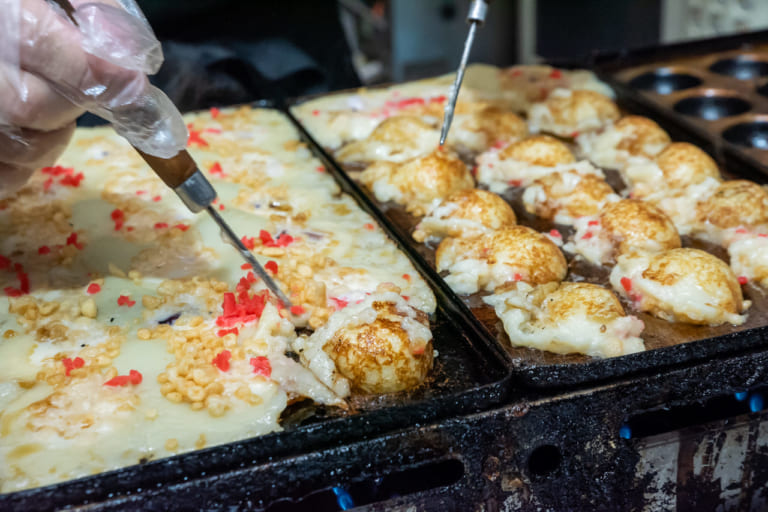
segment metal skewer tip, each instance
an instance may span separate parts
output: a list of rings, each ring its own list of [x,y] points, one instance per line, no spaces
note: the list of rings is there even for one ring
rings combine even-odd
[[[452,86],[449,100],[446,104],[444,110],[444,118],[440,138],[440,146],[444,145],[447,138],[448,132],[451,125],[458,96],[464,76],[467,63],[479,21],[471,19],[469,32],[465,43],[460,63],[455,80]]]
[[[292,305],[290,301],[272,278],[258,262],[253,255],[245,246],[211,204],[205,208],[220,228],[223,235],[227,242],[228,242],[239,251],[241,255],[251,266],[253,270],[265,283],[269,290],[273,292],[286,308],[290,309]]]
[[[452,122],[460,88],[464,77],[466,67],[477,29],[484,22],[488,7],[488,0],[472,0],[469,9],[467,20],[470,26],[469,31],[464,47],[460,63],[455,80],[452,87],[449,100],[446,104],[444,110],[444,117],[440,139],[440,147],[445,144],[450,126]]]

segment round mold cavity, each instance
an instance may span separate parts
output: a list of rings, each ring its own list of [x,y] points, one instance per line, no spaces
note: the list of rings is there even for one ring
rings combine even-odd
[[[745,55],[739,57],[723,59],[717,61],[710,66],[709,70],[716,73],[733,77],[740,80],[749,80],[768,75],[768,62],[757,56]]]
[[[732,116],[748,112],[751,108],[751,104],[743,98],[728,93],[723,91],[711,90],[695,96],[690,96],[679,101],[673,107],[675,111],[679,113],[704,119],[710,121]]]
[[[528,459],[528,468],[531,474],[538,477],[548,476],[554,474],[560,467],[562,460],[562,455],[560,449],[554,445],[542,445],[533,450]]]
[[[702,80],[696,76],[673,69],[667,68],[660,68],[637,76],[629,82],[630,86],[637,89],[656,92],[663,95],[670,94],[675,91],[696,87],[702,84]]]
[[[731,126],[722,132],[723,138],[730,142],[740,146],[764,150],[768,150],[768,117],[740,123]]]

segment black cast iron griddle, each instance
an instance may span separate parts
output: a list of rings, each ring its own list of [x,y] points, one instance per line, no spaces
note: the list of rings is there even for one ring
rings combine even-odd
[[[768,294],[758,286],[749,284],[743,288],[745,297],[753,302],[747,322],[740,326],[724,325],[713,327],[666,322],[649,314],[632,311],[629,303],[622,301],[625,309],[644,321],[646,327],[642,334],[647,351],[615,358],[599,359],[577,354],[560,354],[512,345],[493,309],[482,301],[483,292],[461,297],[454,293],[436,271],[435,260],[436,246],[414,242],[411,235],[419,219],[406,212],[402,206],[392,202],[381,203],[356,180],[362,168],[353,164],[344,166],[335,161],[328,150],[320,146],[295,116],[291,115],[304,136],[331,171],[339,175],[340,182],[346,183],[352,195],[378,213],[382,225],[387,227],[413,259],[420,262],[424,272],[458,308],[466,310],[486,336],[500,345],[510,356],[515,377],[524,385],[536,388],[565,388],[708,359],[768,345]],[[629,92],[621,90],[617,95],[620,108],[626,113],[650,116],[667,130],[674,141],[689,141],[718,157],[712,146],[676,122],[647,109]],[[566,240],[572,231],[570,227],[557,225],[528,214],[521,204],[522,191],[513,189],[502,195],[514,208],[519,224],[529,226],[541,232],[557,229]],[[608,279],[610,269],[593,266],[570,257],[564,252],[569,263],[569,273],[565,280],[584,281],[610,286]],[[729,167],[722,167],[723,159],[719,158],[723,175],[729,179],[739,177],[765,182],[766,178],[759,170],[744,163],[737,165],[728,160]],[[683,237],[683,246],[706,250],[722,258],[728,257],[722,248]],[[616,171],[606,170],[607,180],[616,189],[621,190],[624,186]],[[289,108],[315,97],[292,99]]]
[[[337,445],[394,430],[487,409],[502,403],[511,390],[509,364],[503,351],[479,331],[471,319],[432,283],[439,307],[430,320],[434,347],[438,352],[433,369],[422,386],[406,392],[378,395],[354,395],[349,398],[350,411],[316,405],[308,401],[292,404],[282,413],[280,422],[284,431],[186,453],[58,484],[0,495],[0,510],[10,510],[21,504],[34,503],[36,509],[48,509],[103,500],[114,495],[128,494],[259,463],[267,463],[281,457],[298,455],[331,445]],[[253,107],[274,108],[273,102],[257,102]],[[432,276],[428,274],[424,277],[431,283]]]

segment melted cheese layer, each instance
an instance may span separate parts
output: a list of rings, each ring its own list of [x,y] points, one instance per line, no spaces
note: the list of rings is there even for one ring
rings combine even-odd
[[[189,151],[220,193],[216,205],[235,232],[245,237],[259,261],[267,266],[298,308],[293,314],[278,311],[271,300],[251,319],[227,317],[224,292],[234,292],[237,302],[258,301],[265,287],[257,280],[249,281],[239,253],[222,243],[217,226],[205,215],[192,215],[128,145],[108,128],[79,129],[57,166],[36,174],[15,198],[3,201],[0,211],[0,255],[9,260],[10,270],[0,269],[0,283],[8,295],[28,280],[31,293],[16,297],[0,296],[0,383],[0,488],[4,492],[47,484],[279,430],[278,418],[290,399],[303,395],[320,403],[340,404],[347,390],[333,391],[321,381],[336,370],[299,365],[284,354],[296,337],[296,326],[318,328],[327,322],[339,304],[375,292],[380,283],[394,283],[413,308],[427,314],[435,311],[435,297],[413,266],[369,216],[344,194],[302,143],[290,122],[276,110],[241,108],[185,116],[191,132]]]
[[[596,313],[605,307],[601,304],[606,301],[618,303],[609,291],[595,285],[564,283],[560,286],[565,290],[557,290],[557,285],[543,285],[537,289],[525,283],[518,283],[514,289],[483,298],[486,303],[494,307],[497,317],[501,319],[512,344],[558,353],[580,353],[595,357],[613,357],[638,352],[645,350],[643,341],[639,336],[643,329],[643,322],[635,317],[612,312],[608,315]],[[587,304],[568,304],[569,312],[564,318],[556,313],[560,306],[559,302],[571,302],[568,289],[576,289],[590,287],[586,294],[580,289],[578,299],[583,300],[585,295],[593,300]]]
[[[528,186],[536,180],[554,173],[566,173],[571,172],[581,175],[593,175],[604,179],[603,172],[586,160],[573,163],[556,165],[552,167],[533,165],[527,162],[499,158],[499,151],[492,150],[478,156],[477,175],[478,182],[485,185],[493,192],[501,194],[511,187]]]
[[[728,245],[728,251],[731,267],[740,280],[743,276],[748,280],[754,280],[762,286],[768,288],[768,234],[760,233],[762,234],[747,233],[742,235],[736,235],[735,240]]]
[[[668,321],[678,321],[706,325],[719,325],[727,322],[733,325],[742,325],[746,320],[746,315],[739,314],[751,305],[750,301],[744,301],[738,283],[725,263],[707,253],[692,249],[675,249],[657,254],[636,253],[620,256],[610,275],[610,281],[615,291],[631,298],[640,311],[647,311]],[[686,272],[679,272],[680,267],[686,267]]]

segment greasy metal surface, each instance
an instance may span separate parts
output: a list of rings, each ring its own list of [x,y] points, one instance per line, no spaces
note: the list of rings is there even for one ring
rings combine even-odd
[[[731,152],[738,154],[740,158],[768,173],[768,140],[760,137],[755,141],[748,138],[724,137],[723,134],[740,125],[751,125],[765,119],[768,109],[768,33],[760,32],[731,37],[630,51],[611,56],[598,56],[595,62],[596,66],[616,81],[641,95],[661,112],[680,112],[680,102],[700,96],[727,96],[736,97],[746,102],[750,107],[740,112],[736,109],[729,115],[713,119],[706,119],[694,114],[683,114],[678,122]],[[691,85],[698,80],[699,85]]]
[[[659,443],[659,438],[622,439],[618,432],[629,415],[662,407],[673,410],[678,406],[724,396],[768,382],[768,352],[758,352],[551,398],[531,393],[502,408],[391,433],[362,442],[354,442],[266,463],[248,463],[225,472],[198,476],[92,501],[87,510],[141,509],[146,510],[225,509],[244,510],[291,510],[320,492],[336,487],[348,488],[367,482],[373,487],[386,475],[443,461],[457,461],[464,466],[464,476],[436,486],[414,482],[416,493],[393,493],[374,502],[363,502],[359,510],[381,511],[404,510],[455,511],[668,510],[653,504],[674,503],[678,510],[715,510],[727,504],[741,510],[764,510],[768,480],[768,412],[743,415],[667,433],[661,442],[670,441],[661,453],[648,451],[649,442]],[[734,426],[746,425],[744,441],[746,449],[727,452],[709,442],[729,435]],[[47,501],[18,500],[8,504],[24,510],[46,509]],[[739,480],[725,479],[720,462],[735,466],[742,474]],[[696,467],[697,453],[709,454],[710,469]],[[664,472],[671,463],[680,469],[673,476]]]
[[[655,510],[714,509],[763,511],[768,507],[768,414],[752,414],[715,422],[707,425],[687,428],[639,440],[635,445],[640,457],[636,477],[648,482],[644,496],[649,508]],[[752,482],[759,483],[757,487],[752,486]]]
[[[511,389],[509,366],[504,353],[479,334],[473,322],[437,290],[438,311],[430,318],[434,347],[438,352],[433,368],[424,384],[411,391],[378,395],[354,395],[349,400],[349,411],[303,402],[288,407],[281,417],[281,425],[285,431],[191,452],[60,484],[0,495],[0,510],[12,508],[14,503],[31,502],[47,503],[49,507],[59,507],[67,504],[104,499],[111,494],[137,488],[147,489],[156,485],[183,481],[249,464],[265,463],[273,458],[310,452],[320,447],[348,442],[398,428],[405,428],[426,422],[487,409],[502,403]],[[271,108],[273,103],[261,102],[254,106]]]
[[[582,383],[599,381],[624,375],[707,358],[759,346],[768,346],[768,293],[757,285],[749,284],[742,288],[746,297],[753,302],[747,322],[740,326],[725,325],[714,327],[667,322],[646,313],[633,313],[645,322],[646,327],[642,335],[647,349],[644,353],[606,359],[597,359],[577,354],[564,355],[512,345],[493,309],[482,301],[483,292],[461,297],[453,293],[442,279],[435,278],[436,284],[444,290],[445,295],[469,308],[474,318],[480,322],[488,335],[497,341],[510,355],[518,378],[526,385],[544,388],[562,388]],[[394,236],[402,240],[402,246],[422,259],[422,263],[434,273],[436,246],[415,242],[411,235],[419,219],[405,211],[404,207],[393,202],[380,203],[358,180],[361,167],[356,165],[340,165],[308,135],[309,142],[325,155],[329,169],[344,175],[355,184],[350,193],[361,196],[383,215],[382,223],[391,224]],[[554,224],[527,213],[522,204],[522,190],[516,188],[502,195],[514,208],[519,224],[529,226],[541,232],[558,229],[566,240],[572,232],[571,228]],[[591,265],[569,258],[569,273],[566,280],[592,282],[610,287],[609,279],[610,269]],[[709,251],[727,261],[727,253],[720,247],[685,238],[684,245]],[[625,186],[615,171],[606,170],[608,182],[619,192]],[[631,113],[637,109],[634,105],[622,101],[620,96],[620,107]],[[755,179],[754,175],[739,167],[744,178]],[[728,178],[742,176],[725,170],[723,174]],[[676,141],[682,139],[672,126],[671,134]],[[632,311],[630,303],[622,299],[625,310]],[[662,126],[669,128],[664,120],[658,119]]]

